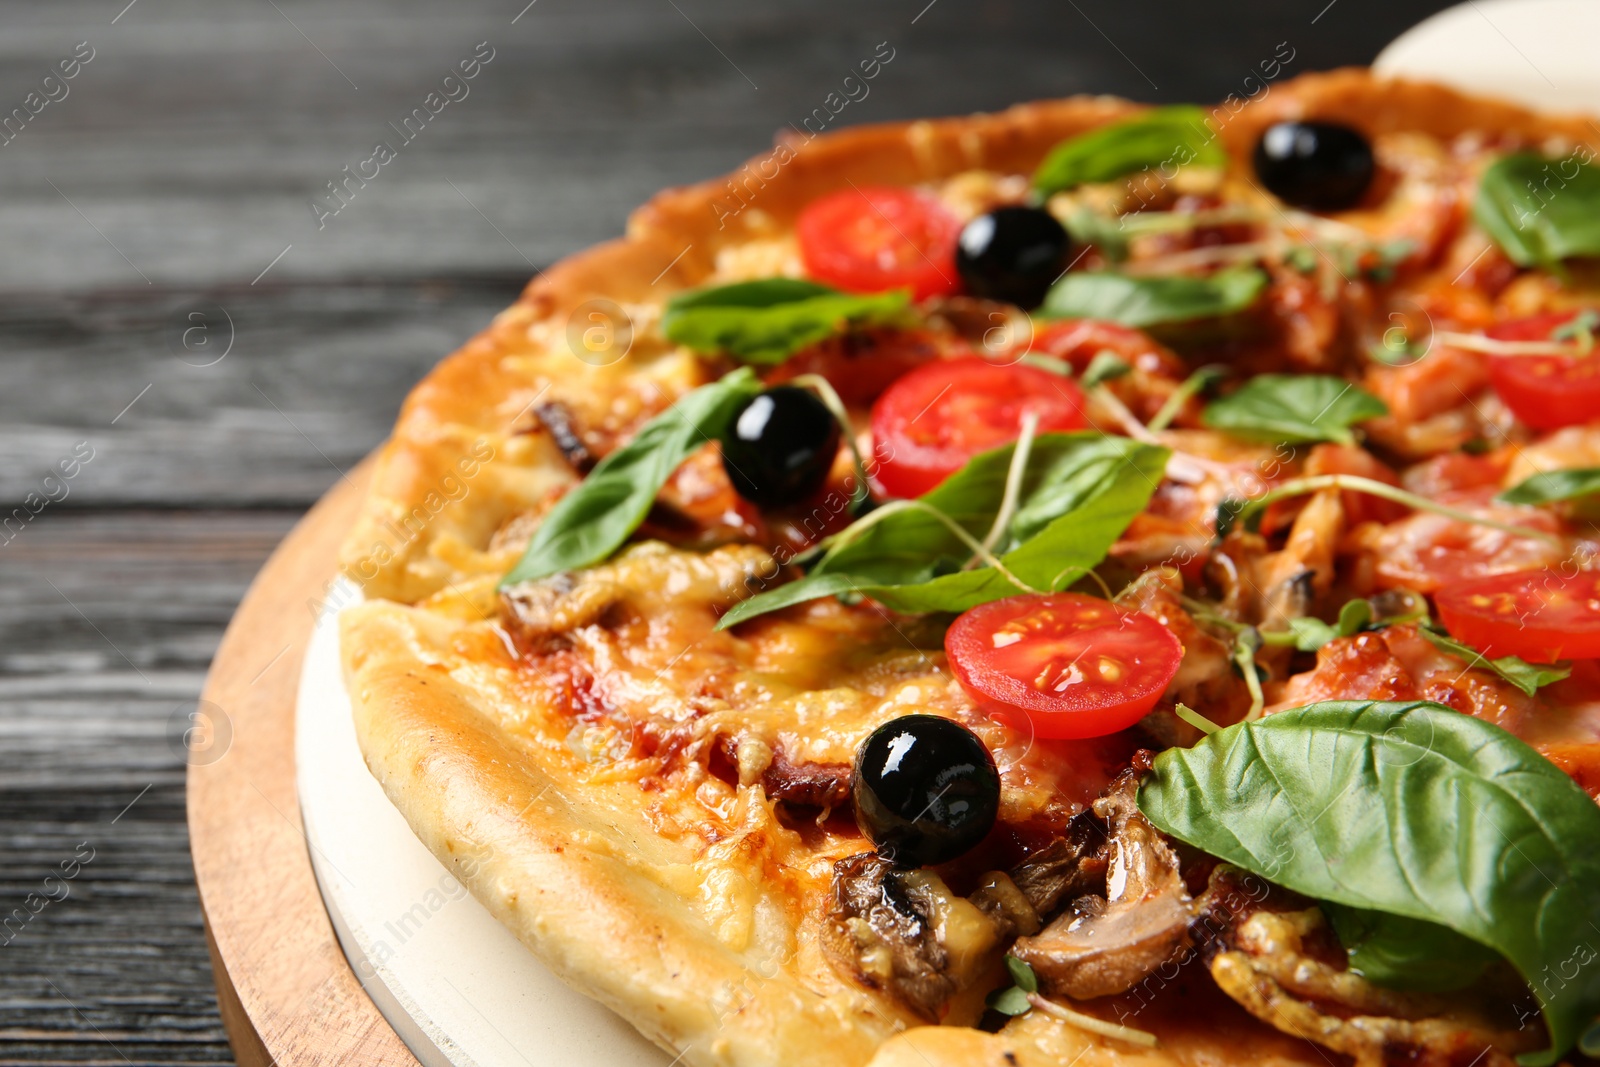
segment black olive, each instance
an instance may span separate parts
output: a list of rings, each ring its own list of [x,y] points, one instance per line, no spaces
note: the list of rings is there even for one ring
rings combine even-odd
[[[883,859],[903,867],[921,867],[947,862],[968,851],[983,839],[996,821],[1001,783],[991,754],[973,733],[952,720],[920,713],[896,719],[876,729],[858,749],[852,790],[858,824]]]
[[[800,502],[817,491],[830,471],[840,445],[840,429],[836,418],[815,394],[795,386],[778,386],[751,398],[736,414],[722,442],[722,465],[738,494],[759,506],[773,507]]]
[[[1256,146],[1253,159],[1255,170],[1264,186],[1287,204],[1313,211],[1339,211],[1355,207],[1362,199],[1373,181],[1376,167],[1371,145],[1361,133],[1344,125],[1322,122],[1280,122],[1266,129]]]
[[[978,297],[1007,301],[1028,310],[1037,307],[1065,267],[1072,242],[1063,226],[1046,210],[1021,206],[1008,206],[995,209],[970,221],[961,232],[957,245],[956,265],[969,293]]]

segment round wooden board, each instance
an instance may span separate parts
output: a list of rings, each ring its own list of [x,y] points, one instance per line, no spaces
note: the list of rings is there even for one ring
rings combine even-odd
[[[338,483],[289,534],[254,580],[219,647],[202,694],[198,742],[192,750],[186,788],[190,842],[222,1016],[241,1067],[350,1063],[413,1067],[417,1062],[366,995],[340,948],[314,877],[303,831],[295,784],[294,713],[302,660],[324,589],[335,572],[338,548],[363,499],[372,462],[370,458]]]

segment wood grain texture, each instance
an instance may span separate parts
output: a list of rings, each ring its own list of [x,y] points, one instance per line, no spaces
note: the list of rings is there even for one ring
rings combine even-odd
[[[617,233],[627,212],[659,187],[724,172],[820,107],[855,62],[889,40],[896,58],[836,125],[1001,107],[1018,100],[1092,90],[1158,100],[1221,99],[1284,40],[1297,51],[1289,72],[1367,61],[1396,33],[1444,4],[1436,0],[1117,4],[1111,0],[901,0],[868,6],[841,0],[775,5],[712,0],[466,0],[446,5],[415,0],[214,4],[191,0],[60,0],[0,7],[0,113],[9,113],[80,40],[97,50],[64,99],[46,106],[0,154],[0,518],[12,513],[79,440],[93,445],[96,458],[0,552],[0,923],[88,840],[98,851],[67,889],[0,946],[0,1063],[204,1063],[228,1061],[188,856],[181,752],[169,743],[172,718],[192,707],[221,634],[250,578],[296,517],[382,438],[407,387],[509,301],[534,267]],[[498,50],[464,102],[453,104],[320,231],[309,201],[484,39]],[[233,317],[237,346],[215,366],[170,339],[191,311],[217,307]]]

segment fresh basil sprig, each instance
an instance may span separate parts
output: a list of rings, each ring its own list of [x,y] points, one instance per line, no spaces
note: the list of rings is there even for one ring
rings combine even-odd
[[[750,369],[741,367],[718,381],[688,392],[665,411],[648,421],[629,442],[606,456],[552,508],[539,525],[522,559],[501,582],[502,587],[597,563],[611,555],[642,523],[662,487],[684,460],[704,444],[720,438],[740,405],[762,391],[762,385]]]
[[[854,326],[887,322],[899,318],[910,302],[910,290],[895,290],[878,294],[848,294],[811,281],[787,278],[770,278],[696,290],[673,297],[666,305],[661,325],[665,337],[697,352],[730,355],[746,363],[765,365],[780,364],[793,353]]]
[[[1600,468],[1590,467],[1539,472],[1497,495],[1495,501],[1509,504],[1533,506],[1588,497],[1600,494]]]
[[[1164,448],[1088,431],[1042,434],[1033,441],[1009,523],[993,551],[1001,566],[974,566],[974,544],[990,531],[1004,504],[1014,445],[982,453],[916,502],[888,503],[834,536],[807,576],[738,603],[718,622],[721,629],[793,604],[832,595],[867,595],[894,610],[910,612],[963,611],[978,604],[1022,592],[1062,588],[1102,561],[1110,547],[1145,506],[1162,477],[1169,454]]]
[[[1299,651],[1314,652],[1335,639],[1404,622],[1415,622],[1420,634],[1438,649],[1462,660],[1470,667],[1489,670],[1532,697],[1539,688],[1571,676],[1571,667],[1564,664],[1533,664],[1515,656],[1505,656],[1492,659],[1456,640],[1423,613],[1421,617],[1377,618],[1371,600],[1356,598],[1345,603],[1333,625],[1313,617],[1301,617],[1290,620],[1287,630],[1262,633],[1264,643],[1278,646],[1291,645]]]
[[[1298,617],[1289,621],[1287,630],[1280,632],[1264,632],[1262,636],[1265,643],[1272,645],[1292,644],[1298,651],[1315,652],[1335,639],[1355,635],[1368,627],[1374,621],[1371,602],[1362,597],[1348,601],[1341,609],[1333,625],[1312,616]]]
[[[1145,168],[1171,168],[1192,165],[1222,167],[1228,158],[1208,125],[1205,110],[1193,105],[1177,105],[1154,109],[1136,117],[1075,136],[1056,146],[1039,166],[1031,180],[1036,193],[1043,198],[1084,183],[1105,182]]]
[[[1474,220],[1518,266],[1550,266],[1573,256],[1600,256],[1600,169],[1571,157],[1554,161],[1532,152],[1520,152],[1498,160],[1485,171],[1479,185],[1473,208]]]
[[[1220,317],[1242,311],[1253,305],[1268,283],[1267,274],[1254,266],[1239,266],[1207,276],[1162,276],[1140,277],[1106,271],[1068,272],[1047,294],[1039,313],[1043,317],[1104,319],[1139,328]]]
[[[1487,669],[1531,696],[1541,687],[1567,678],[1571,673],[1571,666],[1563,664],[1534,664],[1512,655],[1490,659],[1480,652],[1456,640],[1436,624],[1424,621],[1418,625],[1418,632],[1435,647],[1466,662],[1468,666]]]
[[[1389,413],[1387,407],[1379,398],[1334,375],[1258,375],[1232,394],[1210,402],[1201,416],[1206,426],[1240,437],[1277,443],[1305,443],[1323,441],[1354,444],[1351,425]]]
[[[1445,928],[1508,959],[1529,980],[1543,1008],[1552,1048],[1521,1059],[1531,1067],[1552,1065],[1600,1010],[1600,963],[1593,948],[1600,925],[1600,807],[1574,782],[1526,743],[1488,722],[1430,702],[1326,702],[1274,714],[1212,733],[1190,748],[1171,748],[1158,756],[1137,797],[1142,812],[1163,832],[1290,890],[1332,904]],[[1402,958],[1415,943],[1415,930],[1400,944],[1381,926],[1361,945],[1368,958]]]
[[[986,999],[986,1006],[1004,1015],[1015,1016],[1025,1014],[1033,1008],[1028,996],[1039,993],[1039,985],[1036,974],[1028,963],[1008,954],[1004,959],[1004,965],[1014,985],[991,992]]]

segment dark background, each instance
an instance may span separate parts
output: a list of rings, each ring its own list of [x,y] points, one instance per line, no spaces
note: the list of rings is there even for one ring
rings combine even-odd
[[[885,41],[895,56],[837,125],[994,108],[1037,97],[1096,91],[1162,101],[1222,99],[1287,41],[1291,74],[1368,61],[1396,34],[1443,5],[1427,0],[1132,2],[1125,0],[825,0],[808,4],[725,0],[515,0],[323,4],[300,0],[56,0],[0,5],[0,117],[9,113],[84,40],[95,56],[0,152],[0,519],[37,494],[58,498],[0,546],[0,916],[29,915],[0,930],[0,1063],[226,1063],[186,844],[181,733],[222,630],[253,572],[302,511],[383,437],[408,386],[512,299],[533,268],[619,232],[629,209],[660,187],[726,172],[768,145],[775,129],[800,121]],[[494,60],[321,231],[308,204],[346,164],[354,166],[464,58],[486,40]],[[69,482],[41,481],[78,447],[94,451]],[[95,855],[70,882],[50,878],[87,853]]]

